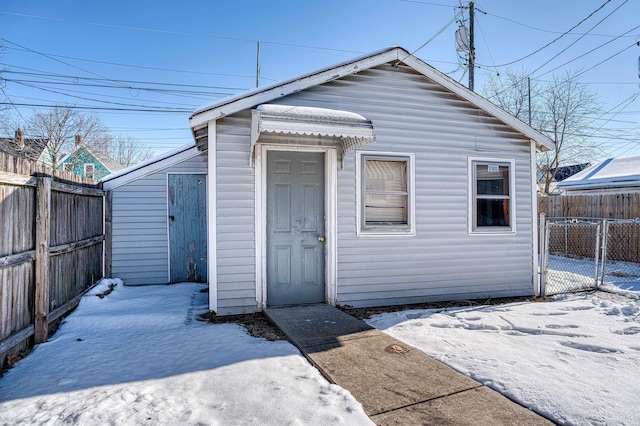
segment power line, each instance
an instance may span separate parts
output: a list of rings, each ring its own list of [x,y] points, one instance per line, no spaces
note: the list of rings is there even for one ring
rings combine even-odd
[[[241,38],[225,36],[220,36],[198,33],[192,33],[177,31],[138,27],[83,21],[74,20],[19,13],[4,11],[0,11],[0,14],[10,15],[30,18],[70,23],[94,26],[129,30],[165,34],[193,37],[199,37],[224,40],[247,42],[254,44],[258,41],[264,44],[268,44],[277,46],[294,47],[314,50],[331,51],[346,53],[363,53],[359,51],[312,46],[289,43],[269,41],[263,41],[252,39]]]
[[[73,109],[107,111],[132,112],[166,113],[190,113],[194,111],[191,109],[168,109],[164,110],[139,108],[123,108],[103,107],[89,106],[69,105],[64,106]],[[12,103],[16,106],[20,106],[42,108],[54,108],[60,106],[53,104],[41,104],[19,103]],[[0,102],[0,105],[12,105],[10,102]]]
[[[629,1],[625,0],[621,4],[599,21],[593,26],[584,34],[579,37],[574,41],[555,55],[529,74],[532,75],[539,70],[552,61],[571,47],[587,35],[588,35],[590,31],[594,29],[607,19]]]
[[[615,57],[629,49],[637,45],[636,44],[635,42],[616,53],[608,57],[601,61],[586,69],[581,71],[577,74],[576,73],[577,76],[582,75],[591,70]]]
[[[544,73],[539,75],[539,77],[543,76],[560,68],[597,50],[622,37],[628,33],[637,29],[640,28],[640,25],[627,31],[623,34],[604,43],[566,62]]]
[[[0,37],[0,40],[11,44],[19,47],[32,53],[34,53],[63,64],[77,69],[96,76],[109,80],[109,79],[99,74],[74,65],[55,58],[50,55],[28,48],[19,44],[6,39]]]
[[[544,29],[536,27],[517,21],[513,19],[501,16],[487,12],[484,13],[487,15],[492,16],[496,18],[508,21],[524,27],[543,32],[554,34],[562,34],[562,31],[557,31]],[[591,34],[592,36],[603,37],[614,37],[616,36],[604,34]],[[582,35],[585,33],[575,33],[569,32],[568,35]],[[627,37],[635,37],[633,36],[624,36]]]
[[[25,86],[33,88],[47,92],[82,100],[102,103],[105,104],[125,106],[129,107],[152,108],[158,108],[156,109],[161,110],[170,109],[167,107],[154,107],[146,105],[129,104],[125,103],[115,102],[85,97],[82,96],[72,95],[62,92],[23,83],[19,83]]]
[[[120,63],[105,61],[89,59],[63,55],[60,55],[48,53],[48,56],[81,61],[101,64],[135,68],[169,72],[216,76],[226,77],[249,78],[254,79],[256,76],[233,74],[215,73],[199,71],[186,70],[182,70],[166,68],[145,66]],[[18,50],[30,51],[26,49],[18,49],[7,46],[6,48]],[[14,67],[24,69],[30,69],[32,68],[19,67],[14,65]],[[263,77],[260,78],[269,80],[271,79]]]
[[[401,0],[401,1],[409,3],[414,3],[427,5],[443,7],[452,8],[456,8],[459,6],[455,6],[437,3],[427,2],[420,1],[414,0]]]
[[[606,0],[604,3],[586,17],[572,27],[550,42],[531,53],[513,61],[498,65],[495,67],[502,67],[514,64],[532,56],[536,54],[550,46],[565,36],[569,34],[576,28],[600,10],[607,4],[612,0]]]
[[[5,97],[9,102],[8,103],[17,113],[23,121],[24,122],[26,122],[25,118],[24,118],[19,110],[16,106],[12,101],[11,99],[4,89],[4,88],[1,84],[0,87],[0,92],[1,90]]]
[[[453,18],[448,22],[437,32],[429,39],[416,49],[408,54],[408,55],[401,60],[398,60],[397,64],[398,63],[402,62],[408,58],[412,56],[432,41],[448,28],[455,21],[457,17],[458,16],[454,14]]]
[[[106,101],[99,99],[93,99],[80,96],[71,95],[68,93],[77,93],[85,95],[101,96],[106,97],[120,99],[131,99],[128,98],[110,95],[78,91],[68,89],[67,88],[65,92],[61,92],[50,89],[44,88],[40,86],[34,84],[30,84],[12,80],[6,80],[28,87],[56,94],[58,94],[84,100],[88,100],[98,102],[114,104],[132,106],[140,106],[124,103],[117,103]],[[165,101],[143,100],[145,102],[160,103],[164,105],[170,104],[173,105],[177,105],[194,108],[198,107],[190,104],[181,103],[177,103]]]
[[[247,88],[232,87],[199,85],[175,83],[170,83],[147,81],[133,80],[111,79],[86,77],[40,72],[23,72],[17,71],[5,70],[1,72],[4,73],[17,74],[44,77],[53,77],[69,79],[73,79],[93,81],[115,81],[125,83],[130,83],[154,85],[182,87],[201,88],[215,89],[238,90],[247,90]],[[12,66],[12,65],[3,63],[3,65]]]
[[[23,83],[36,83],[50,85],[58,85],[80,87],[87,87],[102,88],[132,90],[155,92],[170,94],[200,95],[204,96],[217,95],[226,96],[236,93],[234,92],[215,92],[201,91],[179,90],[157,88],[135,87],[123,87],[91,83],[78,83],[54,81],[31,80],[25,79],[10,79],[4,78],[1,80],[8,82],[12,82],[20,84]]]

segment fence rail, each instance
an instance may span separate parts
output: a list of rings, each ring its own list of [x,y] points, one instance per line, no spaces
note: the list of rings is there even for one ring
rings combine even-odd
[[[23,349],[33,342],[38,343],[46,341],[50,324],[73,308],[85,290],[103,276],[103,215],[104,193],[97,188],[95,181],[84,179],[67,172],[57,171],[52,174],[46,168],[22,159],[0,153],[0,368],[4,365],[6,357]]]

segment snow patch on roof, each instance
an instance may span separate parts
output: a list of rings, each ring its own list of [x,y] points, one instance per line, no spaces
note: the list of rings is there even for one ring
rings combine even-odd
[[[369,122],[366,118],[359,114],[353,112],[341,110],[322,108],[297,106],[270,104],[262,104],[257,107],[258,110],[265,113],[283,115],[298,117],[304,117],[331,120],[347,120],[359,122]]]
[[[640,185],[640,156],[628,156],[630,157],[610,158],[605,160],[595,165],[591,166],[559,183],[557,187],[564,188],[597,188],[604,187],[635,186]]]

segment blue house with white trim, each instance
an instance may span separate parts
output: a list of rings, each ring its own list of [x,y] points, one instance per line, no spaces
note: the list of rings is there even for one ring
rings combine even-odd
[[[108,175],[124,168],[124,166],[107,156],[91,149],[83,143],[80,135],[76,135],[76,143],[72,151],[61,159],[57,168],[66,171],[73,173],[84,178],[99,180]]]

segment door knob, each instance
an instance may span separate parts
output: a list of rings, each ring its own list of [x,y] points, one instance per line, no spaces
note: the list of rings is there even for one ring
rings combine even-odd
[[[323,242],[325,241],[325,237],[323,236],[319,236],[318,239],[319,242]]]

